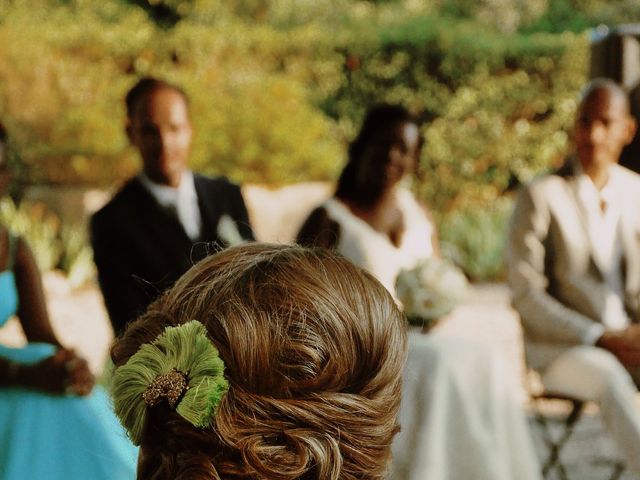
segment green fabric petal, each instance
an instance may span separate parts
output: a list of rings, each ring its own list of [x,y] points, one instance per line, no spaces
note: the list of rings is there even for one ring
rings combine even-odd
[[[175,369],[187,375],[189,387],[176,409],[181,416],[196,427],[203,428],[210,426],[221,399],[228,389],[228,383],[224,376],[224,364],[215,346],[208,337],[206,329],[200,322],[193,320],[179,326],[169,327],[150,344],[144,344],[126,363],[115,371],[112,384],[112,393],[115,411],[124,427],[129,431],[130,437],[134,444],[139,445],[146,421],[147,406],[142,398],[142,394],[156,377]]]

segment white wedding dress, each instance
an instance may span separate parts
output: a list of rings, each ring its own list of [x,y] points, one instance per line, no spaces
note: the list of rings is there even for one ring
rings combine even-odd
[[[394,440],[390,478],[394,480],[541,480],[540,470],[522,407],[502,357],[485,346],[466,341],[410,332],[408,358],[403,377],[403,398],[399,415],[401,431]],[[375,276],[393,294],[395,279],[401,269],[413,267],[418,261],[433,255],[432,237],[433,227],[423,210],[409,191],[399,188],[396,193],[406,228],[399,246],[394,245],[387,236],[373,229],[334,197],[323,204],[328,216],[340,225],[340,233],[336,250]]]

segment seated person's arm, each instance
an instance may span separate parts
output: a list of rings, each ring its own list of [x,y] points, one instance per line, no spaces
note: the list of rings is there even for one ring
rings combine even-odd
[[[11,361],[5,358],[0,358],[0,387],[25,387],[56,394],[71,393],[77,395],[88,395],[92,390],[94,383],[94,378],[85,360],[79,357],[71,350],[59,348],[54,355],[34,364],[25,364]]]
[[[340,229],[339,224],[331,219],[323,207],[317,207],[308,217],[300,229],[296,238],[296,243],[305,246],[316,246],[333,249],[337,246],[340,233]]]
[[[43,342],[55,345],[59,348],[53,356],[34,364],[22,364],[10,361],[5,358],[0,358],[0,385],[29,387],[53,393],[62,393],[67,392],[85,396],[92,390],[94,379],[85,360],[79,357],[71,350],[62,348],[54,332],[48,317],[40,273],[29,247],[22,239],[18,239],[14,269],[18,298],[18,317],[29,342]]]
[[[508,250],[508,281],[511,291],[514,306],[521,316],[524,329],[537,336],[551,341],[568,344],[579,344],[588,342],[593,335],[592,327],[599,325],[584,315],[566,306],[548,293],[549,279],[545,270],[545,263],[551,253],[546,251],[546,241],[550,223],[550,214],[545,200],[538,198],[531,188],[526,188],[520,192],[514,211],[511,223]]]
[[[14,271],[19,301],[17,313],[26,336],[29,342],[43,342],[55,345],[60,347],[61,345],[54,332],[49,320],[40,273],[32,253],[26,242],[19,238],[17,244]]]

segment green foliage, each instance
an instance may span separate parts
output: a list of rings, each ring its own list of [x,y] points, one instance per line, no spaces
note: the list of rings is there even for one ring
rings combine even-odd
[[[533,32],[542,31],[556,33],[560,33],[565,31],[580,32],[594,25],[593,21],[583,12],[576,11],[571,0],[556,0],[551,2],[548,8],[544,14],[530,24],[523,26],[520,31],[527,32]]]
[[[0,199],[0,222],[8,227],[14,234],[24,237],[27,241],[41,270],[51,270],[56,266],[61,254],[61,247],[57,237],[60,224],[57,217],[48,212],[44,204],[23,202],[18,206],[9,197]]]
[[[49,7],[49,20],[34,19],[19,8],[10,10],[6,21],[0,24],[0,42],[7,47],[0,54],[0,113],[26,164],[29,183],[76,183],[107,184],[124,179],[138,169],[138,159],[128,146],[124,131],[125,117],[123,96],[140,75],[152,74],[163,76],[184,86],[192,100],[192,111],[196,134],[192,157],[194,168],[212,173],[224,173],[238,180],[250,180],[276,184],[305,178],[307,173],[314,177],[328,179],[335,175],[341,148],[332,124],[309,100],[312,85],[307,79],[326,69],[326,60],[313,62],[314,50],[304,50],[296,54],[297,45],[318,40],[315,29],[281,33],[267,27],[249,27],[240,23],[224,24],[213,30],[196,24],[182,23],[169,32],[158,30],[142,11],[126,10],[111,0],[112,20],[105,20],[106,4],[101,9]]]
[[[447,214],[438,221],[443,256],[460,266],[473,281],[501,280],[504,273],[504,259],[508,226],[508,222],[512,211],[512,199],[502,197],[485,207],[471,207]]]
[[[58,264],[58,268],[66,274],[68,283],[73,289],[84,285],[95,278],[96,270],[93,258],[93,252],[90,246],[86,228],[84,226],[63,224],[59,234],[59,239],[61,247],[61,254]]]
[[[0,41],[5,47],[0,57],[0,111],[15,145],[28,169],[28,182],[67,183],[125,176],[133,171],[130,158],[122,154],[126,141],[122,126],[122,114],[117,107],[128,84],[128,79],[120,73],[136,39],[148,37],[150,28],[145,28],[143,15],[117,16],[118,23],[114,24],[103,17],[102,11],[84,10],[76,17],[76,11],[60,8],[16,8],[9,10],[0,27]]]
[[[348,81],[323,103],[323,107],[332,117],[341,119],[341,126],[353,134],[366,108],[374,102],[400,102],[432,121],[425,126],[426,143],[422,160],[424,179],[419,189],[421,197],[439,212],[492,202],[504,191],[512,177],[525,181],[559,161],[568,148],[568,135],[576,105],[577,94],[587,78],[588,41],[584,35],[513,35],[508,38],[475,23],[427,16],[389,25],[374,38],[343,46],[351,69]]]
[[[10,197],[0,198],[0,223],[7,226],[12,232],[25,238],[33,253],[38,267],[43,271],[48,271],[56,268],[62,270],[67,276],[70,285],[75,288],[83,285],[95,277],[95,270],[92,251],[89,245],[85,227],[70,225],[62,225],[56,216],[49,212],[44,203],[24,201],[17,205]]]
[[[517,30],[519,26],[535,20],[547,9],[549,1],[544,0],[444,0],[440,13],[457,17],[476,19],[504,33],[511,33]]]
[[[140,163],[124,136],[124,94],[140,75],[159,75],[184,87],[190,98],[195,133],[191,166],[206,173],[229,175],[233,180],[277,185],[304,180],[334,180],[344,161],[346,141],[354,136],[366,109],[376,102],[401,103],[423,116],[426,142],[421,161],[423,175],[416,191],[439,214],[445,243],[456,244],[456,255],[474,279],[499,275],[497,237],[468,244],[472,226],[489,235],[500,214],[500,196],[513,178],[524,181],[557,164],[566,153],[577,94],[587,79],[589,41],[584,29],[603,22],[611,24],[640,20],[640,6],[636,0],[427,0],[277,0],[64,0],[0,0],[0,117],[7,126],[16,153],[13,169],[24,183],[39,183],[113,185],[136,172]],[[88,252],[70,239],[80,238],[57,227],[47,234],[44,220],[32,240],[44,269],[59,265],[71,272],[88,272]]]
[[[587,29],[601,24],[610,25],[629,23],[635,23],[640,21],[640,4],[635,0],[618,0],[614,1],[604,0],[548,0],[548,8],[536,19],[522,25],[520,29],[523,32],[536,32],[540,31],[556,33],[561,33],[566,31],[581,32]]]
[[[408,0],[373,2],[334,0],[266,2],[262,0],[169,0],[146,2],[148,7],[162,5],[181,17],[172,29],[159,28],[147,9],[117,0],[69,0],[63,4],[39,0],[35,9],[26,0],[0,1],[6,14],[0,26],[0,113],[26,166],[26,180],[31,183],[84,183],[105,185],[124,180],[140,167],[135,153],[126,144],[123,95],[140,75],[160,75],[183,86],[190,97],[195,134],[191,163],[196,170],[229,176],[235,180],[275,185],[304,180],[334,180],[344,159],[344,141],[353,136],[366,109],[376,102],[402,103],[431,121],[423,128],[427,141],[422,161],[424,180],[419,189],[421,197],[440,212],[493,202],[514,176],[524,181],[558,161],[565,151],[576,95],[587,77],[588,37],[574,34],[504,34],[474,13],[514,4],[527,23],[536,16],[533,5],[507,0],[415,2]],[[436,13],[454,13],[466,20]],[[585,11],[595,9],[583,0]]]

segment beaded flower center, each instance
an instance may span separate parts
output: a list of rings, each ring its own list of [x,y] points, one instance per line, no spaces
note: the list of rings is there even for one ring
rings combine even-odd
[[[171,408],[175,408],[188,388],[187,377],[185,373],[179,371],[174,368],[169,372],[164,374],[158,375],[142,394],[143,399],[148,406],[153,407],[158,404],[165,398]]]

